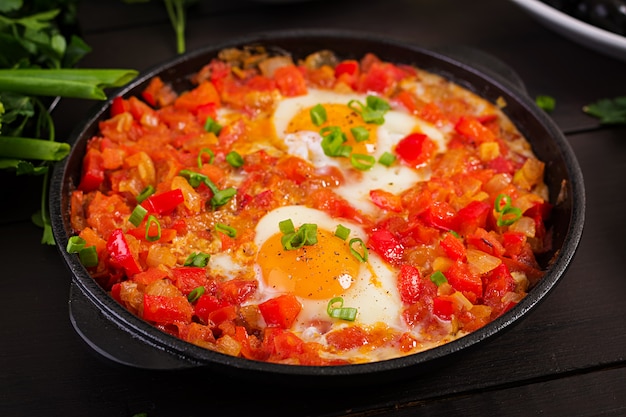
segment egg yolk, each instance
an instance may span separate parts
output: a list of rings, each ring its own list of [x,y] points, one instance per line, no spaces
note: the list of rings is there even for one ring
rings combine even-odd
[[[373,152],[373,148],[377,141],[377,125],[369,124],[365,123],[360,114],[356,112],[346,105],[342,104],[323,104],[327,114],[327,120],[319,126],[315,125],[311,119],[310,112],[310,108],[303,109],[292,118],[286,130],[287,133],[292,133],[300,131],[313,131],[317,132],[326,127],[335,126],[341,129],[346,135],[347,140],[344,144],[348,146],[352,146],[352,152],[360,154],[369,154]],[[364,127],[369,133],[369,137],[366,141],[357,142],[350,130],[356,127]]]
[[[347,242],[335,236],[329,231],[318,229],[318,242],[313,245],[304,246],[295,250],[285,250],[281,243],[282,234],[278,233],[267,239],[261,247],[256,261],[260,267],[264,281],[269,287],[281,292],[287,292],[303,298],[312,299],[330,299],[343,293],[352,285],[357,278],[360,266],[359,262],[351,253]]]

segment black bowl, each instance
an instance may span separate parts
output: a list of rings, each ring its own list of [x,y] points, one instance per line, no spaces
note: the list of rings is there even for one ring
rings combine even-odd
[[[582,174],[572,150],[558,127],[525,93],[516,75],[490,56],[466,49],[454,51],[436,52],[410,44],[362,33],[311,30],[264,33],[208,47],[179,56],[142,74],[130,84],[117,91],[115,95],[129,96],[138,94],[155,74],[182,89],[188,87],[187,76],[197,71],[223,48],[255,44],[289,51],[297,59],[315,51],[330,48],[341,57],[358,59],[366,53],[371,52],[388,61],[415,65],[448,78],[493,102],[502,97],[507,104],[504,110],[530,142],[536,155],[546,163],[546,180],[554,206],[553,219],[554,250],[541,262],[547,270],[545,275],[519,304],[488,325],[448,344],[406,357],[365,364],[325,367],[284,365],[259,362],[229,356],[201,348],[164,333],[132,314],[110,297],[92,278],[74,255],[69,255],[64,251],[70,234],[69,195],[78,183],[87,140],[98,131],[98,122],[108,117],[111,100],[95,107],[93,113],[72,133],[73,148],[68,158],[55,167],[51,186],[50,205],[54,234],[59,250],[72,274],[70,301],[70,318],[77,332],[97,351],[116,362],[140,368],[172,370],[192,368],[204,368],[243,377],[261,378],[265,381],[335,384],[377,382],[406,377],[453,354],[470,348],[511,326],[529,313],[561,279],[574,255],[581,237],[584,222],[585,198]]]

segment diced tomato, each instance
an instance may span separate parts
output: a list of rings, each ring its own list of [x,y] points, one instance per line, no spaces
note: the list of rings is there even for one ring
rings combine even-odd
[[[168,275],[166,271],[162,269],[155,267],[148,267],[145,271],[135,274],[132,278],[133,281],[139,284],[148,285],[158,280],[168,277]]]
[[[328,344],[339,350],[348,350],[362,346],[368,343],[369,339],[368,334],[365,330],[358,326],[347,327],[338,329],[326,334],[326,340]]]
[[[395,98],[409,113],[413,114],[417,114],[418,112],[417,100],[415,96],[407,91],[404,90],[397,94]]]
[[[466,259],[467,252],[462,240],[456,237],[452,233],[447,233],[440,242],[440,246],[444,251],[447,257],[455,261],[462,261]]]
[[[422,276],[419,269],[408,264],[403,264],[400,269],[397,285],[402,302],[406,304],[413,304],[418,300],[421,294],[421,286]]]
[[[208,315],[208,323],[217,326],[221,325],[226,322],[230,321],[234,321],[237,317],[237,307],[233,305],[228,305],[223,307],[218,308],[212,311]]]
[[[154,295],[144,294],[143,303],[143,319],[161,324],[171,324],[179,321],[187,323],[191,322],[191,318],[193,313],[193,309],[184,296],[173,296],[173,297]]]
[[[118,303],[122,303],[121,296],[120,298],[121,288],[121,282],[120,284],[119,282],[112,285],[110,293],[112,298],[116,300]]]
[[[404,252],[404,247],[396,236],[386,229],[377,229],[370,234],[367,246],[383,258],[383,259],[392,264],[398,264],[402,259]]]
[[[505,253],[510,257],[515,258],[523,253],[524,248],[527,242],[527,237],[522,233],[518,232],[506,231],[502,236],[502,243],[505,249]]]
[[[208,324],[209,322],[209,316],[212,312],[229,305],[228,303],[222,300],[218,299],[215,295],[207,294],[205,293],[198,299],[194,306],[194,313],[203,323]]]
[[[418,216],[428,225],[444,231],[455,230],[457,229],[456,212],[451,205],[445,202],[435,201],[425,210]]]
[[[446,278],[452,287],[458,291],[462,292],[470,302],[474,303],[483,295],[483,284],[480,276],[472,272],[468,264],[457,261],[451,265],[445,273]]]
[[[384,95],[390,93],[395,87],[400,79],[402,79],[405,73],[396,66],[390,63],[377,62],[373,62],[365,73],[361,74],[357,87],[358,91],[365,92],[375,92]]]
[[[274,79],[282,95],[289,97],[303,95],[307,93],[307,88],[305,78],[299,68],[294,65],[288,65],[277,68],[274,73]]]
[[[403,207],[402,206],[402,200],[401,196],[393,194],[385,190],[379,189],[370,190],[370,197],[373,203],[381,209],[396,212],[401,212]]]
[[[426,135],[419,133],[412,133],[399,141],[396,146],[395,153],[408,165],[412,167],[418,167],[427,163],[433,155],[436,149],[435,143]]]
[[[147,126],[155,126],[159,119],[157,112],[144,102],[140,100],[135,96],[131,96],[128,100],[129,107],[129,111],[132,115],[134,119],[141,124]]]
[[[191,112],[195,113],[203,106],[210,104],[220,107],[221,103],[220,96],[215,87],[210,81],[204,81],[195,88],[180,95],[174,102],[174,106],[178,108],[185,109]]]
[[[217,292],[220,299],[224,300],[230,304],[240,304],[248,299],[257,289],[257,281],[241,279],[233,279],[220,283],[218,286]]]
[[[290,294],[284,294],[259,304],[259,309],[267,325],[271,327],[279,327],[285,329],[289,329],[302,309],[302,306],[296,297]]]
[[[279,161],[277,165],[277,169],[283,172],[287,178],[293,181],[298,185],[312,177],[314,173],[313,165],[302,159],[297,157],[287,157]]]
[[[351,219],[362,225],[370,220],[364,216],[346,200],[329,188],[318,188],[308,195],[309,203],[310,207],[325,211],[333,218],[342,218]]]
[[[496,140],[496,138],[493,132],[482,124],[478,119],[467,116],[462,116],[455,126],[455,130],[477,144],[488,142],[492,142]]]
[[[103,158],[101,152],[91,147],[86,153],[83,159],[82,173],[81,180],[78,186],[78,189],[84,192],[94,191],[100,187],[104,180],[105,174],[103,164]]]
[[[494,316],[497,316],[503,312],[509,307],[508,304],[503,303],[502,299],[505,294],[515,290],[515,282],[505,263],[501,263],[500,265],[487,273],[483,278],[484,286],[484,292],[483,296],[484,304],[493,308]]]
[[[501,257],[505,253],[505,249],[501,242],[498,240],[497,235],[493,232],[488,232],[484,229],[478,227],[475,232],[466,236],[467,245],[475,248],[489,254],[497,257]]]

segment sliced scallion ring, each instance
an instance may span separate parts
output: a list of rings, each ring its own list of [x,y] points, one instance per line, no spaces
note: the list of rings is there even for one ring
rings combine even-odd
[[[155,188],[151,185],[146,186],[136,198],[137,203],[141,203],[155,192]]]
[[[234,239],[237,235],[237,230],[234,228],[223,223],[222,223],[217,222],[215,226],[216,231],[220,232]]]
[[[447,279],[444,274],[440,271],[436,271],[431,274],[430,279],[435,285],[439,286],[442,284],[447,282]]]
[[[343,303],[344,301],[342,297],[336,297],[331,299],[328,303],[327,308],[327,312],[330,317],[344,320],[349,321],[355,321],[358,310],[352,307],[343,307]],[[334,306],[339,303],[338,307]]]
[[[188,294],[187,298],[189,302],[189,303],[193,303],[197,301],[205,292],[205,288],[204,286],[200,286],[195,288]]]
[[[210,255],[206,253],[200,252],[198,253],[194,252],[187,257],[184,263],[184,266],[203,267],[207,266],[210,259]]]
[[[364,171],[371,169],[374,165],[376,161],[375,157],[371,155],[354,153],[350,155],[350,159],[351,165],[357,169]]]
[[[367,262],[368,258],[368,250],[364,242],[359,238],[354,238],[349,241],[350,253],[362,263]],[[354,247],[358,245],[360,248],[360,252]]]
[[[310,109],[310,117],[312,122],[317,126],[319,126],[326,122],[327,118],[327,114],[325,109],[321,104],[317,104]]]
[[[350,229],[340,224],[336,228],[335,232],[335,236],[339,237],[340,239],[345,240],[347,239],[350,233]]]
[[[227,154],[225,158],[228,163],[232,166],[236,168],[243,166],[244,162],[243,158],[240,154],[235,151],[232,151]]]
[[[157,218],[153,215],[149,215],[146,223],[145,234],[145,239],[151,242],[159,240],[161,237],[161,226]],[[150,233],[152,226],[156,227],[157,231],[156,236]]]
[[[197,160],[198,168],[201,168],[203,164],[203,155],[208,155],[209,157],[208,163],[211,164],[213,163],[215,156],[214,152],[210,149],[208,148],[204,148],[199,152]]]
[[[138,204],[133,210],[129,218],[129,222],[135,226],[136,227],[138,227],[142,222],[148,212],[149,211],[142,206]]]

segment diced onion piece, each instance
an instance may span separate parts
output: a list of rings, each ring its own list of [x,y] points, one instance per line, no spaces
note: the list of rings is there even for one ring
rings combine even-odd
[[[222,353],[233,356],[238,356],[241,351],[241,344],[234,339],[230,336],[226,334],[216,340],[217,350]]]
[[[479,145],[479,156],[481,160],[486,162],[494,159],[500,156],[500,151],[498,142],[486,142]]]
[[[432,265],[432,269],[434,270],[438,270],[444,272],[448,269],[453,262],[450,258],[444,257],[438,257],[433,260]]]
[[[523,297],[523,295],[513,292],[508,292],[506,293],[505,293],[501,300],[504,305],[506,305],[511,302],[516,303],[518,303]]]
[[[541,182],[543,176],[545,164],[542,162],[534,158],[528,158],[525,162],[521,169],[516,172],[513,179],[514,184],[518,185],[519,187],[524,189],[529,190],[535,185]]]
[[[506,187],[513,181],[511,175],[504,173],[497,173],[493,177],[487,181],[483,187],[483,190],[488,193],[493,195],[498,193]]]
[[[450,295],[451,296],[458,307],[464,308],[469,311],[470,310],[475,306],[461,293],[462,292],[457,291]]]
[[[530,208],[534,206],[539,203],[543,203],[545,201],[541,197],[533,193],[525,193],[513,202],[513,206],[518,207],[521,211],[523,213]]]
[[[513,278],[515,282],[518,289],[523,291],[526,292],[529,286],[529,281],[525,273],[517,271],[511,271],[511,275]]]
[[[467,249],[467,257],[468,263],[477,273],[481,274],[486,273],[494,269],[502,263],[502,260],[499,258],[488,254],[482,251],[475,249],[469,248],[471,249]]]
[[[271,78],[274,76],[275,71],[279,68],[291,65],[293,65],[293,61],[290,57],[286,56],[277,56],[265,59],[258,64],[259,69],[264,76]]]
[[[523,216],[516,221],[509,227],[509,231],[512,231],[524,234],[528,237],[535,237],[536,231],[535,225],[535,221],[531,218]]]
[[[186,208],[195,213],[199,213],[202,207],[202,200],[200,196],[184,177],[180,176],[176,176],[172,181],[171,189],[179,189],[182,191],[184,199],[184,204]]]

